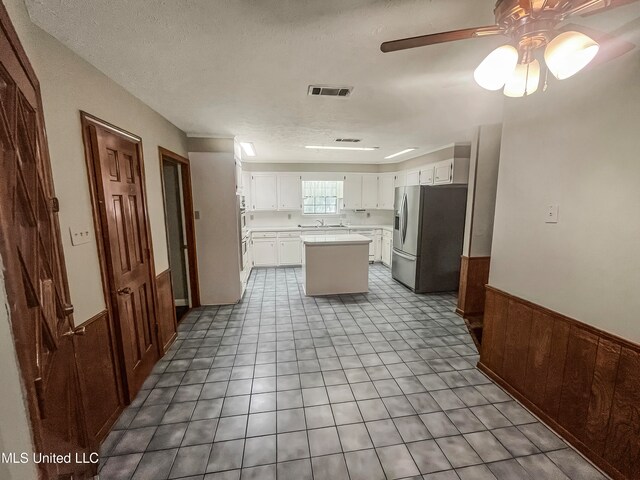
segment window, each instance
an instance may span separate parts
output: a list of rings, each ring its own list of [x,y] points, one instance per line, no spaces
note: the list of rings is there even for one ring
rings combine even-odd
[[[303,203],[303,214],[315,215],[330,214],[338,214],[342,203],[343,193],[343,181],[302,181]]]

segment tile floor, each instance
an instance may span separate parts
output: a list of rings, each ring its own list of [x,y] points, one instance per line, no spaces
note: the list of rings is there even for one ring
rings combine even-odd
[[[316,298],[304,297],[300,282],[301,268],[255,269],[243,301],[236,306],[203,308],[189,313],[179,327],[179,339],[154,370],[134,402],[127,408],[102,446],[101,480],[145,479],[234,480],[368,480],[409,478],[431,480],[599,479],[606,478],[475,368],[479,356],[460,318],[454,313],[455,295],[416,295],[391,280],[389,269],[375,264],[370,271],[370,294]]]

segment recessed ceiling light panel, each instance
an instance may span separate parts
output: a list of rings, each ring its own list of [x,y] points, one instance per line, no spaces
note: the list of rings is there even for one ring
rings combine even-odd
[[[416,150],[416,148],[409,148],[393,154],[383,158],[387,159],[391,159]]]
[[[256,152],[253,143],[249,142],[241,142],[240,144],[245,154],[249,157],[254,157],[256,156]]]

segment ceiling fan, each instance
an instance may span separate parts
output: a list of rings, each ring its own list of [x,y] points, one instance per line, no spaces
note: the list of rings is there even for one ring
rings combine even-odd
[[[495,25],[457,30],[390,41],[381,44],[381,51],[385,53],[477,37],[500,35],[511,38],[509,42],[491,52],[474,71],[474,78],[478,84],[488,90],[502,90],[508,97],[521,97],[536,92],[540,86],[541,66],[536,54],[544,48],[543,58],[547,69],[559,80],[568,78],[582,70],[595,59],[608,60],[636,47],[603,32],[576,25],[559,25],[571,16],[595,14],[638,1],[634,0],[497,0],[494,12],[496,20]]]

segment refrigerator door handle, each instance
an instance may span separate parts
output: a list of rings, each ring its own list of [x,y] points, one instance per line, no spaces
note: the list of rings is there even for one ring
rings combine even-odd
[[[402,237],[403,245],[406,240],[407,229],[408,217],[408,209],[407,196],[405,193],[403,201],[403,226]]]
[[[402,233],[404,229],[403,223],[404,213],[404,197],[403,195],[403,200],[399,208],[399,226],[400,242],[404,242],[403,236]]]
[[[402,258],[413,261],[417,258],[413,256],[402,252],[398,250],[394,249],[393,252],[396,255]]]

